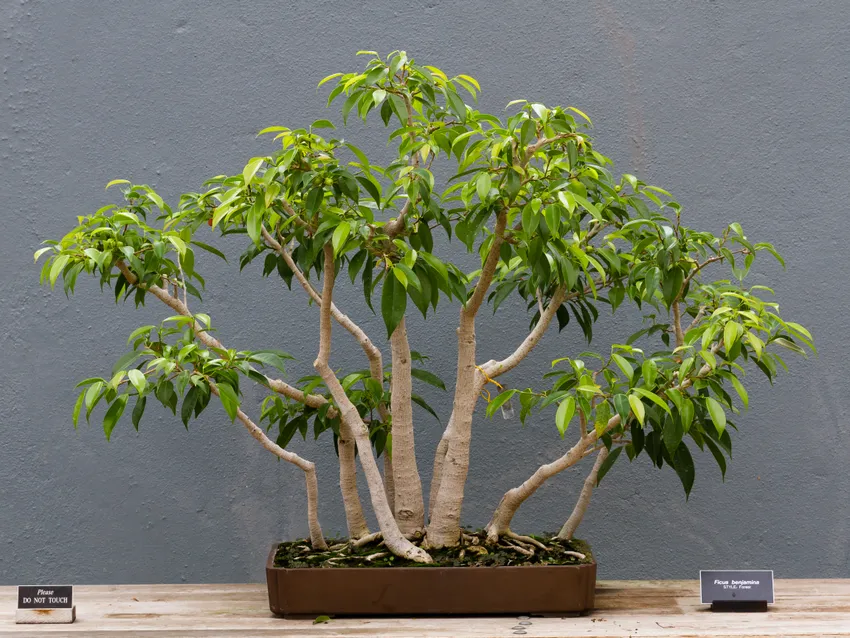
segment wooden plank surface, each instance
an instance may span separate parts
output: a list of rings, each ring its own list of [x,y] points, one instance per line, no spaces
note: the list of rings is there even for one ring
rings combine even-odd
[[[776,602],[767,613],[711,613],[699,600],[697,581],[601,581],[597,589],[597,609],[591,616],[576,618],[535,617],[439,618],[414,619],[396,618],[331,619],[330,623],[314,625],[310,620],[282,620],[269,613],[265,585],[158,585],[76,586],[77,621],[72,625],[29,626],[13,624],[17,593],[14,587],[0,587],[0,638],[7,635],[90,636],[241,636],[333,637],[346,636],[409,638],[504,637],[521,636],[544,638],[631,636],[651,637],[700,636],[710,637],[741,636],[850,636],[850,580],[777,580]]]

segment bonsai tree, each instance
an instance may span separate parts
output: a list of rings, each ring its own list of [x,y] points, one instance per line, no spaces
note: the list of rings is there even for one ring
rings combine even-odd
[[[558,537],[570,540],[587,509],[593,488],[622,456],[673,469],[689,494],[694,480],[693,450],[708,450],[725,474],[734,416],[748,403],[744,370],[755,367],[771,379],[786,365],[777,351],[813,349],[810,333],[801,325],[781,319],[768,287],[742,284],[758,252],[781,258],[770,244],[753,242],[735,222],[718,235],[684,225],[682,208],[669,193],[630,174],[615,175],[611,160],[593,147],[589,119],[579,109],[513,100],[502,118],[472,108],[480,86],[474,78],[418,64],[400,50],[383,57],[372,51],[361,51],[369,60],[363,71],[327,76],[318,86],[335,83],[327,103],[342,102],[342,119],[380,117],[396,156],[388,165],[377,165],[322,118],[307,128],[269,127],[259,133],[275,135],[266,155],[251,158],[237,175],[218,175],[170,206],[152,187],[115,179],[122,200],[83,217],[61,240],[44,242],[41,281],[73,293],[79,274],[93,275],[119,299],[164,304],[162,324],[142,326],[129,335],[130,352],[119,359],[111,375],[86,379],[73,410],[74,425],[104,403],[103,428],[108,439],[131,403],[130,420],[137,429],[149,400],[160,401],[187,425],[212,403],[246,428],[263,448],[304,471],[311,547],[324,550],[315,464],[288,448],[293,436],[312,430],[319,445],[335,445],[349,537],[359,545],[380,537],[391,553],[417,562],[431,562],[429,551],[463,544],[462,514],[475,409],[486,404],[486,415],[552,413],[553,433],[565,441],[560,458],[529,471],[529,478],[506,492],[485,529],[488,543],[506,543],[525,554],[545,551],[545,541],[513,532],[510,521],[524,501],[553,476],[584,461],[589,467],[585,484]],[[209,241],[213,231],[244,236],[241,268],[262,257],[263,274],[281,278],[320,324],[314,375],[293,383],[280,377],[287,354],[277,349],[249,351],[217,339],[214,319],[201,311],[204,260],[226,256]],[[436,414],[414,391],[414,383],[443,383],[418,365],[425,359],[411,349],[405,317],[416,310],[427,318],[449,300],[459,306],[456,379],[447,423],[434,455],[427,511],[415,447],[414,403]],[[602,352],[573,353],[564,348],[534,389],[507,388],[498,380],[519,366],[557,319],[558,330],[581,331],[589,344],[600,311],[642,313],[643,329]],[[476,350],[476,318],[488,303],[499,314],[510,294],[525,301],[531,325],[526,338],[484,362]],[[364,303],[382,316],[386,334],[368,336],[334,301],[338,286],[362,286]],[[360,462],[379,530],[369,533],[356,483],[356,462]],[[356,345],[365,355],[362,370],[339,370],[333,354]],[[251,416],[240,391],[248,383],[260,384],[267,394],[258,413]],[[465,273],[444,256],[461,249],[480,256],[480,268]],[[452,175],[446,184],[438,184],[433,170]],[[269,346],[287,345],[277,333]]]

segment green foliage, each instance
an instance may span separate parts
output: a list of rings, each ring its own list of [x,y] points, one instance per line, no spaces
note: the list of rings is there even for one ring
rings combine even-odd
[[[379,309],[389,337],[408,310],[408,297],[425,318],[444,298],[466,304],[481,271],[463,272],[445,257],[444,238],[485,260],[492,250],[498,260],[487,297],[496,313],[511,295],[519,295],[528,309],[533,327],[556,295],[559,330],[575,323],[589,344],[601,309],[633,308],[644,313],[647,326],[606,353],[584,353],[546,375],[552,389],[501,392],[487,407],[490,417],[513,397],[520,399],[522,423],[532,411],[556,404],[555,426],[562,437],[576,414],[612,451],[600,476],[609,470],[623,448],[631,461],[644,452],[654,465],[674,467],[689,494],[695,476],[687,439],[711,453],[724,474],[738,407],[728,387],[746,409],[745,365],[755,366],[771,380],[785,364],[775,346],[800,354],[814,347],[805,327],[781,318],[776,304],[760,297],[770,289],[742,284],[760,251],[783,260],[769,243],[753,243],[736,222],[717,235],[682,225],[682,208],[667,191],[627,174],[615,175],[612,161],[594,147],[589,118],[577,109],[516,100],[501,118],[471,107],[481,87],[470,75],[452,76],[396,51],[384,58],[370,51],[363,71],[331,74],[318,84],[331,88],[327,104],[340,103],[343,123],[354,113],[365,122],[376,112],[396,153],[388,165],[377,165],[323,118],[306,128],[268,127],[259,133],[275,136],[270,152],[250,159],[240,172],[212,177],[201,192],[185,193],[173,209],[151,187],[114,179],[122,200],[81,218],[67,235],[36,252],[36,258],[46,255],[40,279],[52,287],[61,277],[66,294],[73,293],[79,273],[94,275],[120,299],[132,296],[139,305],[156,285],[178,297],[199,297],[205,283],[200,271],[204,257],[226,257],[209,239],[210,232],[244,236],[246,247],[239,260],[242,269],[262,255],[264,276],[275,272],[290,286],[295,273],[273,244],[285,246],[296,268],[316,282],[323,272],[323,246],[332,245],[336,268],[361,289],[371,309],[376,288],[381,287]],[[175,415],[181,398],[180,416],[185,425],[206,407],[215,383],[228,416],[236,418],[241,377],[269,386],[255,365],[282,370],[285,356],[273,351],[239,352],[201,347],[190,317],[174,317],[161,327],[145,326],[132,334],[133,352],[121,359],[112,379],[87,379],[73,411],[75,426],[84,407],[87,420],[101,399],[109,406],[103,425],[109,437],[132,394],[137,396],[132,419],[137,428],[150,393]],[[284,447],[297,434],[338,432],[338,417],[319,376],[299,379],[297,388],[324,395],[328,402],[316,409],[271,393],[262,404],[262,419]],[[368,425],[378,453],[391,444],[390,423],[380,417],[380,406],[389,403],[388,379],[374,380],[366,370],[344,376],[342,384]],[[436,161],[453,174],[446,184],[438,184],[431,168]],[[445,390],[444,383],[426,371],[414,371],[415,378]],[[715,265],[726,268],[732,278],[708,279]],[[195,320],[208,329],[210,318],[196,313]],[[677,336],[676,313],[682,314],[682,332]],[[413,400],[437,417],[420,396]]]

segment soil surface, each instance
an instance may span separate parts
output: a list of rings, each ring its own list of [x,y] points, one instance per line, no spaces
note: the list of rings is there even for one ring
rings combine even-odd
[[[436,550],[427,550],[434,560],[432,564],[423,564],[400,558],[391,554],[379,539],[356,548],[347,539],[327,539],[328,551],[313,551],[308,540],[280,543],[275,558],[275,567],[285,568],[346,567],[449,567],[484,566],[559,565],[573,565],[593,563],[590,546],[582,540],[561,541],[552,535],[530,536],[545,547],[526,541],[507,538],[494,545],[486,543],[486,534],[482,532],[464,532],[464,545]],[[583,554],[583,559],[567,552]]]

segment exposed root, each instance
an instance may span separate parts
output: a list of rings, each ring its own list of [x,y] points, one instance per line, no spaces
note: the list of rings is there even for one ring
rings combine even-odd
[[[463,534],[462,537],[464,543],[472,545],[478,545],[479,541],[478,536],[473,535]]]
[[[519,541],[533,545],[545,551],[549,551],[549,549],[546,545],[539,541],[529,536],[521,535],[508,530],[507,534],[505,535],[515,541]]]
[[[365,559],[367,562],[371,562],[379,558],[382,558],[388,555],[388,552],[376,552],[366,557]]]
[[[516,544],[509,541],[504,541],[505,545],[510,548],[517,552],[529,557],[534,555],[534,549],[526,549]]]
[[[359,548],[370,543],[379,539],[383,538],[382,532],[378,531],[361,537],[357,539],[353,540],[349,543],[352,548]]]
[[[586,559],[586,555],[582,553],[573,551],[564,551],[563,553],[567,555],[572,556],[580,560],[584,560]]]
[[[333,545],[328,548],[328,551],[337,551],[348,547],[349,543],[345,542],[347,543],[340,543]]]

